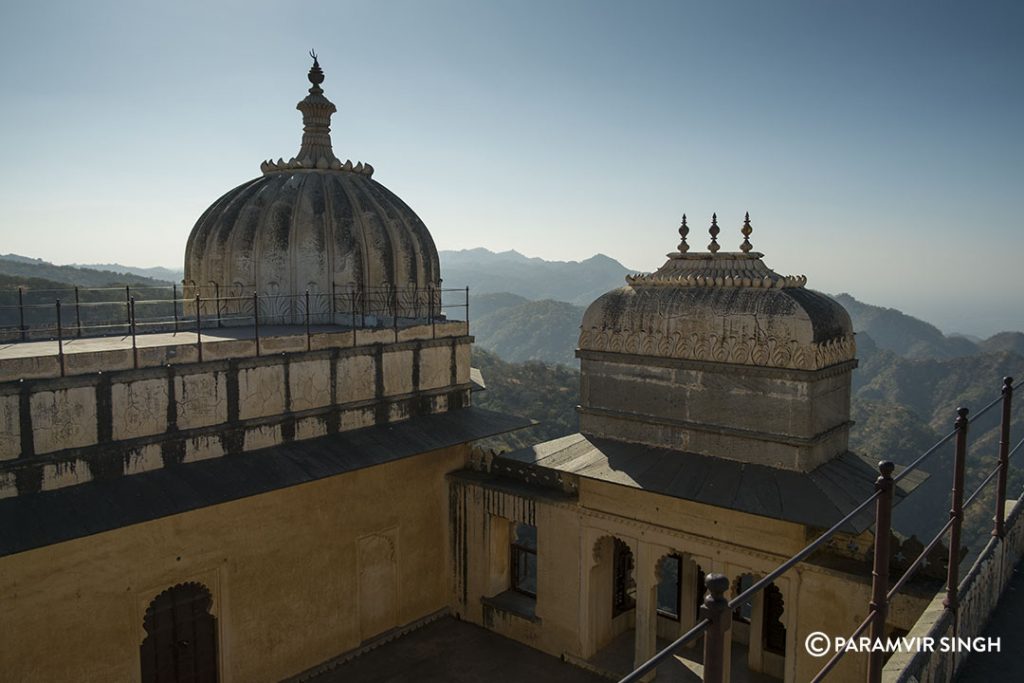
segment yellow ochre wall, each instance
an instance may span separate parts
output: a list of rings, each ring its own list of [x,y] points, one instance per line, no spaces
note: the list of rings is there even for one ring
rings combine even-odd
[[[137,682],[140,678],[139,648],[144,638],[143,615],[150,602],[162,591],[184,581],[199,581],[212,591],[222,682],[253,683],[282,680],[354,648],[383,631],[415,621],[449,605],[450,585],[447,564],[447,489],[443,475],[465,464],[469,447],[461,445],[333,477],[13,555],[0,560],[0,679],[15,681]],[[388,561],[393,553],[394,567],[382,572],[379,565],[361,573],[359,563]]]

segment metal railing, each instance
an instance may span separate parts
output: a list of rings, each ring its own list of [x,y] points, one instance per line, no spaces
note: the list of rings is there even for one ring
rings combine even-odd
[[[875,504],[875,524],[871,596],[866,617],[851,635],[850,639],[858,638],[867,628],[872,642],[885,640],[885,622],[892,599],[906,584],[948,532],[949,538],[944,607],[956,616],[959,605],[959,570],[961,562],[961,533],[965,509],[978,499],[981,493],[992,481],[996,481],[995,508],[992,536],[1001,539],[1005,537],[1004,518],[1009,460],[1024,445],[1024,438],[1010,448],[1010,428],[1013,387],[1013,378],[1005,377],[1000,394],[972,418],[977,420],[997,405],[1002,405],[997,464],[973,492],[964,499],[968,432],[971,421],[968,408],[959,408],[951,431],[894,477],[895,465],[888,461],[880,462],[874,492],[811,543],[730,601],[724,597],[731,580],[723,574],[709,574],[704,581],[708,592],[700,609],[700,621],[692,628],[620,680],[620,683],[633,683],[641,680],[681,647],[704,635],[704,664],[703,681],[710,683],[725,683],[725,646],[729,638],[733,611],[750,602],[755,595],[824,545],[844,526],[871,505]],[[911,563],[893,586],[889,587],[890,544],[894,490],[895,485],[951,441],[955,440],[950,518]],[[867,682],[880,682],[886,652],[879,648],[872,648],[868,656]],[[840,661],[847,649],[839,649],[812,678],[812,683],[822,681]],[[957,620],[953,619],[955,637]]]
[[[258,356],[261,332],[269,326],[304,327],[309,349],[313,326],[333,326],[352,330],[393,328],[397,339],[399,328],[429,323],[434,337],[439,323],[469,321],[469,288],[413,287],[383,287],[367,288],[333,283],[329,292],[307,290],[301,294],[261,293],[237,284],[224,292],[215,282],[201,287],[193,283],[183,286],[32,289],[0,290],[0,341],[56,340],[62,376],[64,372],[65,341],[77,338],[112,336],[130,337],[132,350],[138,365],[138,335],[157,332],[194,333],[199,357],[202,361],[202,331],[217,328],[252,328]]]

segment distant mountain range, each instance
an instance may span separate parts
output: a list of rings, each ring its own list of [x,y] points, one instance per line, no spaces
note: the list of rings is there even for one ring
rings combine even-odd
[[[468,285],[471,293],[482,294],[509,292],[531,300],[547,299],[585,306],[608,290],[625,285],[624,277],[632,272],[616,260],[600,253],[583,261],[548,261],[538,258],[527,257],[515,251],[495,253],[485,249],[476,249],[439,252],[442,274],[447,284],[460,287]]]
[[[109,264],[70,264],[75,268],[108,271],[119,273],[123,273],[175,283],[181,283],[184,276],[183,270],[160,267],[141,267],[127,266],[115,263]]]
[[[146,271],[163,271],[168,269],[143,269],[127,267],[116,264],[101,267],[83,266],[66,266],[56,265],[46,261],[13,254],[0,255],[0,286],[5,287],[25,285],[38,288],[45,286],[40,284],[32,285],[28,281],[33,279],[47,281],[51,284],[58,283],[64,286],[99,287],[126,285],[167,285],[180,279],[171,280],[158,277],[156,273],[146,275]]]

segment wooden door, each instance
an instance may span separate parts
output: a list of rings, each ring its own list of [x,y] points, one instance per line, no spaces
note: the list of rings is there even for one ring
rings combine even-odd
[[[147,634],[140,648],[142,676],[143,683],[217,683],[218,677],[216,618],[210,613],[213,598],[206,587],[197,583],[185,583],[166,590],[156,597],[147,609],[144,619],[144,627]]]

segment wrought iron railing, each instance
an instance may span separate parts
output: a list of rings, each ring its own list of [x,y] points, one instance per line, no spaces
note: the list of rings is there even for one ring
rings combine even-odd
[[[332,284],[329,292],[306,291],[300,294],[262,293],[238,285],[224,292],[215,284],[203,286],[192,284],[181,287],[177,285],[92,288],[39,289],[23,287],[0,291],[0,341],[56,340],[58,355],[63,359],[65,342],[74,338],[109,336],[130,337],[133,351],[137,351],[137,338],[139,334],[162,332],[192,332],[202,360],[202,332],[218,328],[251,328],[258,355],[261,334],[270,326],[304,327],[308,347],[313,326],[333,326],[351,330],[393,328],[397,336],[399,328],[429,324],[435,337],[438,323],[469,321],[469,288],[363,287]]]
[[[885,623],[891,601],[922,566],[929,555],[948,533],[949,539],[944,605],[955,617],[959,606],[961,551],[961,534],[965,511],[992,481],[996,481],[994,520],[991,535],[1002,540],[1006,533],[1004,522],[1009,459],[1024,446],[1024,437],[1011,448],[1010,436],[1013,378],[1005,377],[999,395],[974,415],[975,422],[997,405],[1002,406],[997,464],[965,500],[965,472],[968,449],[967,436],[971,419],[967,408],[958,408],[952,430],[894,477],[895,465],[888,461],[881,462],[874,492],[811,543],[731,600],[724,597],[731,581],[724,574],[709,574],[705,579],[706,593],[699,623],[623,678],[619,683],[633,683],[641,680],[685,645],[704,637],[703,681],[707,683],[725,683],[725,644],[729,638],[733,611],[749,602],[770,584],[826,544],[849,522],[871,505],[875,505],[875,526],[871,595],[867,616],[846,640],[856,639],[867,629],[872,642],[885,641]],[[949,519],[890,587],[889,576],[894,486],[951,441],[955,442]],[[870,648],[866,681],[873,683],[880,682],[886,652],[881,648]],[[839,648],[812,679],[812,683],[824,680],[848,650]]]

